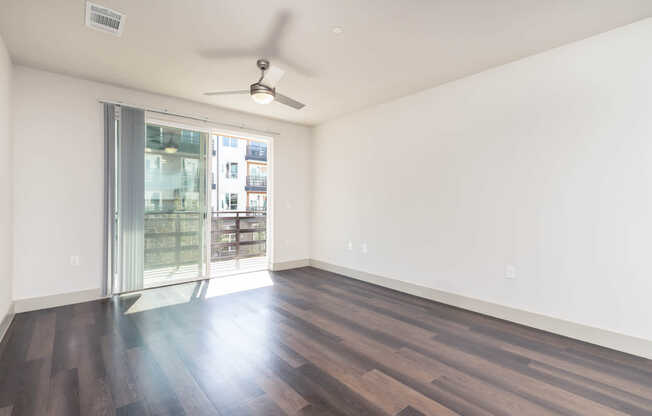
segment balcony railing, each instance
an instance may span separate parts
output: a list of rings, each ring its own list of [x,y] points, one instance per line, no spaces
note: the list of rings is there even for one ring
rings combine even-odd
[[[145,213],[144,224],[144,267],[146,271],[157,268],[201,263],[202,229],[201,225],[202,214],[197,212],[177,212],[173,213],[159,212]]]
[[[177,267],[195,264],[200,265],[202,257],[203,214],[196,212],[153,212],[145,213],[144,230],[144,270],[150,270],[171,267]],[[210,249],[212,262],[263,256],[266,256],[266,212],[264,208],[245,211],[228,211],[212,212],[211,217],[211,230]]]
[[[245,189],[248,191],[259,191],[264,192],[267,188],[267,176],[246,176],[246,184]]]
[[[248,160],[267,161],[267,146],[254,145],[248,144],[247,146],[245,159]]]
[[[211,224],[211,262],[262,256],[266,255],[266,211],[221,211],[212,213]]]

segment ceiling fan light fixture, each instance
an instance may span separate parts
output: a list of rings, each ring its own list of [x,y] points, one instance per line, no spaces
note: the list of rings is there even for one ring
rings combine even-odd
[[[275,97],[275,90],[262,84],[257,83],[251,85],[250,90],[250,94],[252,98],[256,103],[261,104],[268,104],[272,102]]]

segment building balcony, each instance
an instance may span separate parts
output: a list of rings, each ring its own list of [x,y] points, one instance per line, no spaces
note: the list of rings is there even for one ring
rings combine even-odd
[[[247,191],[266,192],[267,188],[267,176],[246,176],[246,183],[245,188]]]
[[[267,146],[254,145],[248,144],[246,150],[246,154],[245,159],[248,160],[262,161],[265,162],[267,161]]]

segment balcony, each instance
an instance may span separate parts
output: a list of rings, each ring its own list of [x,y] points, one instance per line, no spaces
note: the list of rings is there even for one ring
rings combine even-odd
[[[267,146],[255,145],[248,144],[246,150],[246,154],[245,159],[248,160],[262,161],[267,162]]]
[[[246,183],[245,188],[247,191],[251,191],[266,192],[267,188],[267,176],[246,176]]]
[[[266,256],[266,212],[262,211],[221,211],[212,213],[211,224],[211,261],[216,262],[237,259]]]

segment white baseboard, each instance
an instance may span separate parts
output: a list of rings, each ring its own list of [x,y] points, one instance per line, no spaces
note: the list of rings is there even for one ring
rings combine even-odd
[[[278,271],[296,268],[305,267],[310,265],[310,259],[301,259],[297,260],[289,261],[285,262],[273,263],[271,269],[273,271]]]
[[[15,305],[12,301],[9,306],[8,310],[5,316],[0,321],[0,341],[1,343],[8,330],[15,315],[14,309]]]
[[[544,315],[513,308],[481,300],[413,284],[352,269],[316,260],[310,259],[310,266],[395,290],[486,315],[575,339],[646,358],[652,359],[652,341],[564,320]]]
[[[15,313],[19,313],[48,308],[84,302],[101,299],[101,289],[97,288],[98,289],[93,289],[67,293],[47,296],[21,299],[14,300],[14,307]]]

